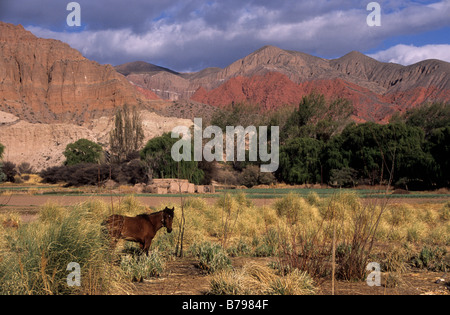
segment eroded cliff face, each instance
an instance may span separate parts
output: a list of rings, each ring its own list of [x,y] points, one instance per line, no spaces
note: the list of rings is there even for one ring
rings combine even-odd
[[[5,150],[3,158],[4,161],[10,161],[18,165],[23,162],[28,162],[35,170],[39,171],[48,167],[61,165],[65,160],[63,153],[67,145],[83,138],[102,144],[103,148],[108,148],[109,144],[109,134],[114,125],[113,117],[102,117],[97,119],[93,119],[81,126],[73,124],[64,123],[48,124],[35,124],[22,120],[8,113],[0,112],[0,142],[5,146]],[[144,143],[153,138],[172,131],[175,126],[184,126],[191,127],[193,124],[192,120],[166,117],[163,117],[148,111],[141,111],[141,113],[145,138]]]
[[[92,118],[96,118],[112,112],[116,108],[125,104],[134,105],[139,105],[146,101],[146,97],[142,95],[121,75],[111,65],[102,65],[84,58],[81,53],[62,42],[55,40],[37,38],[22,27],[0,22],[0,110],[10,113],[26,121],[34,123],[67,122],[81,124]]]
[[[113,126],[113,117],[116,109],[126,104],[140,108],[145,136],[144,141],[171,131],[175,126],[192,126],[192,120],[164,117],[143,109],[153,109],[166,106],[156,95],[129,82],[110,65],[102,65],[84,58],[80,53],[61,41],[38,38],[20,26],[0,22],[0,142],[6,147],[3,160],[17,163],[28,162],[38,171],[52,166],[61,165],[65,159],[63,152],[67,145],[83,138],[102,144],[105,149],[109,147],[109,134]]]

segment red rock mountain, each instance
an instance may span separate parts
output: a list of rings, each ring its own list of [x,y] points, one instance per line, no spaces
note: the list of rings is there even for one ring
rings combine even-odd
[[[394,112],[403,111],[429,101],[450,101],[450,64],[439,60],[426,60],[410,66],[379,62],[358,52],[352,52],[338,59],[327,60],[299,52],[283,50],[272,46],[266,46],[224,68],[209,68],[196,73],[180,74],[167,69],[157,70],[154,65],[151,72],[142,71],[143,67],[141,63],[137,70],[124,73],[128,79],[143,88],[153,91],[161,98],[174,100],[188,99],[222,108],[232,102],[246,102],[260,105],[263,110],[273,109],[286,104],[298,104],[302,96],[314,91],[322,93],[329,98],[342,97],[351,100],[355,108],[356,119],[381,122],[386,121]]]
[[[56,40],[38,38],[22,27],[0,22],[0,111],[7,112],[33,123],[68,122],[80,124],[90,118],[97,118],[119,106],[126,104],[135,105],[143,105],[149,99],[154,99],[158,98],[152,91],[146,91],[142,94],[110,65],[101,65],[85,58],[76,50],[64,43]]]

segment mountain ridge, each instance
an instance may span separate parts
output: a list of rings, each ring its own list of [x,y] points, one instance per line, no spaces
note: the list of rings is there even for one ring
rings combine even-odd
[[[353,101],[357,115],[364,121],[386,122],[393,113],[405,111],[424,102],[437,101],[450,101],[450,63],[436,59],[425,60],[412,65],[404,66],[399,64],[380,62],[355,50],[339,58],[330,60],[295,51],[286,50],[273,46],[265,46],[223,68],[205,69],[196,73],[167,76],[163,78],[157,74],[141,74],[127,78],[133,82],[139,82],[139,76],[145,76],[144,82],[140,79],[141,87],[150,89],[163,99],[167,99],[167,95],[161,92],[172,87],[173,93],[170,99],[174,101],[188,99],[222,108],[232,102],[242,102],[257,103],[261,105],[262,110],[274,109],[285,104],[298,103],[307,91],[322,90],[327,97],[347,97]],[[268,83],[260,79],[270,73],[277,73],[283,75],[278,77],[284,84],[278,85],[278,89],[290,91],[284,94],[278,93],[270,86],[273,76],[268,75]],[[249,85],[261,94],[249,91]],[[338,95],[331,95],[330,90],[339,91]],[[297,85],[295,89],[285,78]],[[171,85],[172,80],[177,83]],[[338,85],[333,87],[333,82]]]

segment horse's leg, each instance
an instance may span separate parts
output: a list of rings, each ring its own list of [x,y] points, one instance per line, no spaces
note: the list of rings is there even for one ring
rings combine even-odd
[[[151,246],[152,238],[148,238],[150,239],[146,239],[145,242],[144,247],[144,251],[148,258],[148,255],[149,257],[148,253]]]

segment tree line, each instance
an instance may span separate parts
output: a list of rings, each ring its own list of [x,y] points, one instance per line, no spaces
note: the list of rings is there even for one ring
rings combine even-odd
[[[450,135],[450,104],[446,103],[427,104],[402,114],[395,114],[388,124],[362,123],[347,122],[349,114],[337,118],[330,116],[324,120],[317,116],[317,112],[308,112],[306,108],[316,108],[315,103],[327,103],[322,96],[315,95],[304,97],[297,110],[293,112],[284,129],[284,142],[280,150],[280,168],[277,174],[277,179],[292,184],[322,183],[337,186],[375,185],[387,183],[390,179],[395,186],[407,189],[430,189],[444,187],[449,187],[450,173],[449,165]],[[329,104],[330,114],[334,113],[333,104]],[[348,104],[341,103],[346,109]]]
[[[390,181],[397,187],[407,189],[433,189],[450,186],[449,152],[450,148],[450,104],[441,102],[426,104],[402,114],[393,115],[388,124],[364,123],[360,124],[352,123],[353,105],[344,99],[327,100],[322,94],[312,93],[303,98],[295,108],[287,106],[273,112],[261,114],[256,106],[245,104],[232,104],[227,108],[216,112],[209,123],[224,129],[228,126],[280,126],[280,165],[278,171],[272,174],[259,173],[259,162],[248,162],[230,161],[226,163],[208,162],[174,162],[171,156],[171,148],[178,139],[172,139],[169,133],[153,139],[144,145],[142,121],[136,108],[125,107],[117,111],[114,120],[114,127],[110,134],[110,151],[105,151],[102,146],[85,139],[69,144],[64,152],[66,159],[64,165],[49,168],[39,173],[44,181],[50,183],[65,182],[69,185],[95,185],[109,179],[126,184],[146,183],[153,178],[183,178],[197,184],[208,184],[215,180],[223,183],[250,186],[283,182],[289,184],[322,184],[337,187],[353,187],[359,185],[373,185],[384,184]],[[0,168],[0,181],[11,180],[15,167],[6,161]],[[5,147],[0,145],[0,158]]]

